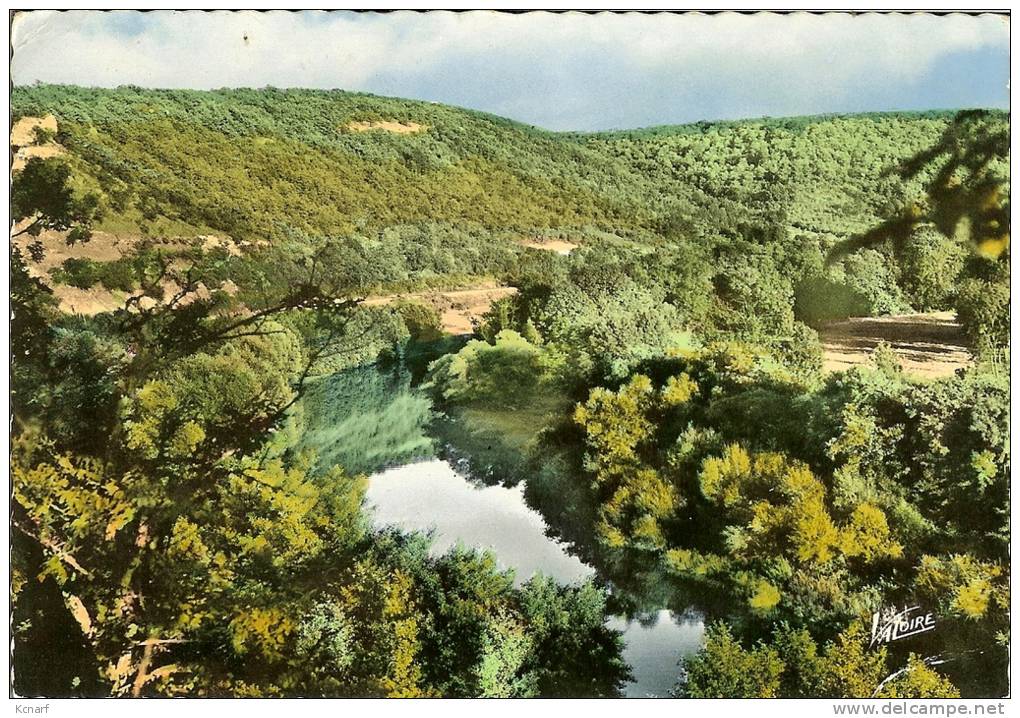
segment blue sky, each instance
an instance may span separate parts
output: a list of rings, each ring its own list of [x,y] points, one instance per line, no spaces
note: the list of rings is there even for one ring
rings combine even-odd
[[[1008,106],[1009,25],[1002,16],[902,14],[694,14],[408,13],[106,12],[31,11],[16,18],[13,29],[12,77],[16,85],[39,81],[110,87],[126,84],[154,87],[209,88],[247,86],[338,88],[448,103],[488,111],[555,130],[613,129],[706,120],[838,112]]]

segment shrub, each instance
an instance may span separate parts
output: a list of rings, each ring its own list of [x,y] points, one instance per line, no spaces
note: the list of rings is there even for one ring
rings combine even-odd
[[[51,276],[55,282],[75,287],[81,289],[89,289],[100,281],[100,265],[92,260],[81,258],[69,258],[63,262],[61,266],[51,272]]]
[[[402,302],[397,303],[396,308],[408,331],[412,340],[424,343],[438,341],[443,335],[441,315],[434,307],[416,302]]]
[[[825,321],[843,319],[848,317],[866,315],[871,308],[868,299],[855,289],[844,283],[835,281],[823,275],[812,275],[801,281],[796,287],[794,311],[798,319],[812,326],[816,326]]]
[[[912,306],[923,311],[947,309],[951,304],[968,253],[965,247],[932,229],[926,228],[914,232],[906,243],[899,260],[900,284]]]
[[[116,290],[128,292],[133,291],[137,286],[135,271],[133,264],[129,261],[121,259],[115,261],[99,264],[98,269],[98,280],[107,289],[112,291]]]

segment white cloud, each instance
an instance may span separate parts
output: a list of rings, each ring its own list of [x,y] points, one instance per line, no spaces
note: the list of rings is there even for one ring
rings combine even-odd
[[[34,11],[18,17],[14,22],[12,76],[16,85],[38,81],[100,86],[131,84],[160,87],[295,86],[363,90],[465,104],[556,127],[594,127],[647,117],[656,122],[680,121],[700,115],[676,117],[678,105],[705,107],[706,116],[733,116],[734,112],[780,113],[837,110],[872,96],[889,97],[928,82],[939,62],[963,53],[1008,52],[1008,23],[998,16],[977,16],[806,14],[701,14],[459,13],[185,12],[119,13]],[[971,87],[944,87],[945,105],[959,104],[974,93]]]

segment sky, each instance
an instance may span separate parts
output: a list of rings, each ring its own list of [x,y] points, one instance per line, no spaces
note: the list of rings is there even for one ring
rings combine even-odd
[[[847,112],[1008,106],[1009,24],[1002,16],[903,14],[772,14],[502,13],[487,11],[465,13],[243,12],[32,11],[16,17],[12,30],[12,80],[17,85],[45,82],[107,87],[122,85],[169,88],[274,87],[335,88],[446,103],[490,112],[554,130],[606,130],[723,119]]]

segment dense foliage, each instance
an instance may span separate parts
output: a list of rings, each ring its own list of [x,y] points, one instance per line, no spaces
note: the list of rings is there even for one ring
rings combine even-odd
[[[313,273],[304,282],[257,295],[249,285],[235,292],[252,303],[242,312],[230,291],[215,289],[184,303],[132,308],[90,319],[58,315],[45,287],[29,276],[19,254],[12,265],[16,317],[12,342],[19,355],[14,383],[15,426],[12,457],[14,500],[15,687],[22,695],[132,695],[517,696],[616,695],[626,676],[617,633],[605,627],[605,592],[590,583],[564,587],[537,576],[521,588],[487,556],[461,550],[431,557],[426,538],[371,531],[361,506],[365,479],[274,437],[316,366],[357,345],[343,332],[359,311],[331,276]],[[309,268],[304,261],[295,261],[292,277]],[[289,266],[277,261],[275,271],[286,277]],[[310,311],[319,318],[307,332]]]
[[[864,630],[857,628],[848,629],[821,649],[806,630],[794,630],[782,623],[777,629],[772,644],[760,643],[750,650],[742,648],[723,623],[710,627],[704,650],[696,657],[686,662],[682,695],[699,698],[762,698],[769,697],[806,698],[822,696],[844,698],[876,697],[887,698],[959,698],[959,693],[951,683],[914,655],[910,655],[904,668],[891,674],[887,665],[888,651],[884,646],[872,651],[866,644]]]
[[[1008,216],[1008,187],[1002,183],[1004,114],[975,112],[955,121],[950,113],[884,114],[717,123],[604,135],[553,134],[491,116],[432,104],[335,91],[287,90],[105,90],[43,85],[13,89],[14,117],[52,113],[60,120],[58,137],[75,172],[77,211],[109,229],[161,235],[216,231],[244,241],[277,240],[298,231],[344,237],[383,269],[385,282],[429,283],[431,278],[513,274],[520,238],[564,236],[602,245],[608,238],[644,249],[670,245],[664,260],[674,266],[695,260],[712,264],[717,292],[733,310],[719,321],[739,325],[778,302],[788,309],[791,292],[800,319],[811,322],[852,313],[889,313],[915,307],[946,309],[956,301],[952,291],[917,287],[912,265],[934,282],[948,284],[960,269],[950,246],[958,240],[959,206],[972,201],[996,207],[981,218],[978,243],[1001,260],[1003,252],[1002,211]],[[920,211],[910,222],[930,230],[897,274],[887,230],[876,233],[883,245],[832,256],[887,220],[894,226],[929,188],[946,184],[945,156],[972,178],[961,185],[970,195],[943,191],[932,212]],[[983,328],[1001,306],[1001,276],[977,266],[963,275],[972,283],[959,298],[960,314],[974,321],[976,338],[991,334],[1001,343],[1001,330]],[[406,133],[356,128],[384,122],[416,123],[418,131]],[[769,318],[768,330],[788,335],[790,318]],[[776,288],[774,297],[753,296],[761,284]]]
[[[715,618],[702,652],[686,661],[678,691],[689,696],[939,696],[1004,694],[1009,632],[1009,243],[1008,116],[985,112],[870,115],[719,123],[595,135],[553,134],[480,113],[351,93],[298,90],[102,90],[42,85],[13,89],[14,117],[53,113],[64,155],[28,161],[12,183],[17,233],[42,238],[11,255],[15,685],[21,694],[483,696],[617,695],[627,677],[618,634],[606,627],[607,601],[638,603],[627,579],[655,584],[659,601],[693,604]],[[518,587],[490,555],[458,550],[434,556],[425,537],[372,530],[362,505],[365,471],[431,450],[430,432],[459,422],[474,426],[460,448],[506,480],[528,476],[527,495],[553,527],[614,582],[614,596],[590,582],[564,587],[539,576]],[[823,375],[817,328],[828,319],[914,310],[955,310],[982,362],[945,380],[917,382],[876,351],[878,367]],[[469,340],[445,338],[436,309],[413,300],[363,304],[370,294],[470,284],[481,277],[513,286],[516,293],[495,303]],[[878,606],[919,603],[940,616],[923,650],[944,660],[931,666],[913,650],[868,647],[861,626]],[[140,237],[130,252],[115,260],[70,258],[43,274],[35,269],[54,240],[80,246],[101,230]],[[48,286],[116,291],[124,306],[89,318],[62,314]],[[580,245],[567,256],[522,246],[525,240],[556,238]],[[364,381],[335,373],[379,360],[393,371]],[[430,360],[427,383],[442,413],[408,388]],[[239,252],[201,242],[208,233],[230,236]]]

